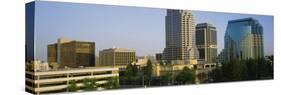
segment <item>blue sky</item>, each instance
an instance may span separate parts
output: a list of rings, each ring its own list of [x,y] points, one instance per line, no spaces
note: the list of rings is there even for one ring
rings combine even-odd
[[[103,49],[115,47],[122,48],[130,48],[136,50],[136,54],[140,56],[145,55],[153,55],[156,53],[162,52],[165,46],[165,21],[166,9],[148,8],[133,7],[115,6],[88,4],[64,3],[40,1],[37,1],[36,4],[35,24],[36,48],[35,53],[38,59],[46,61],[47,57],[47,45],[50,44],[55,43],[59,37],[77,40],[92,41],[96,43],[96,53]],[[258,20],[262,25],[264,29],[264,40],[265,54],[273,54],[273,16],[239,14],[196,11],[191,11],[194,15],[196,23],[200,23],[205,22],[212,24],[217,27],[218,47],[218,51],[222,50],[224,43],[223,39],[228,20],[238,19],[248,17],[252,17]]]

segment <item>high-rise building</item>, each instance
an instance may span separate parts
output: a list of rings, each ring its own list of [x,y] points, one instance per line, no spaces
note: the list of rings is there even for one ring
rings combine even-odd
[[[198,51],[195,42],[195,24],[193,16],[191,12],[192,11],[184,10],[172,10],[168,9],[167,11],[166,20],[165,19],[166,23],[166,46],[164,50],[163,57],[166,61],[170,62],[173,60],[182,60],[197,59],[198,57]]]
[[[100,62],[99,66],[112,66],[116,67],[125,68],[127,65],[128,64],[133,62],[136,61],[136,57],[135,50],[128,49],[122,48],[108,48],[110,49],[105,49],[99,52],[99,58]]]
[[[33,60],[37,59],[35,55],[34,54],[36,53],[34,52],[36,48],[35,47],[35,32],[34,34],[35,30],[35,13],[36,15],[35,10],[35,2],[30,2],[25,5],[25,13],[26,11],[25,16],[25,61],[28,62],[35,61]]]
[[[225,51],[226,55],[225,57],[226,61],[238,59],[245,59],[254,58],[252,59],[260,58],[264,57],[263,42],[263,29],[259,22],[255,19],[251,18],[242,18],[244,19],[240,19],[228,21],[228,23],[225,35]]]
[[[65,66],[74,68],[82,66],[95,66],[95,43],[93,42],[77,41],[73,40],[69,40],[60,38],[57,43],[48,45],[48,62],[50,63],[55,62],[59,64],[60,64],[61,67],[65,67]]]
[[[196,43],[199,53],[199,59],[202,59],[207,62],[212,63],[216,62],[217,52],[217,34],[216,27],[213,26],[213,25],[206,23],[201,23],[196,25]]]

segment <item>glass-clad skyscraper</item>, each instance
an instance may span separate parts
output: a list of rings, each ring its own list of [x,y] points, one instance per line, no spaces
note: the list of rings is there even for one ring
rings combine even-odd
[[[252,58],[254,59],[261,58],[264,56],[263,43],[263,29],[259,22],[256,19],[252,18],[242,18],[244,19],[240,19],[228,21],[228,23],[225,35],[225,51],[226,55],[225,56],[226,61],[238,59],[242,60],[243,59],[247,59]]]

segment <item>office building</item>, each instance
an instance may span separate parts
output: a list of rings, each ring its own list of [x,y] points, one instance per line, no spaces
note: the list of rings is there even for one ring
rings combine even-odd
[[[212,25],[208,23],[201,23],[196,25],[196,43],[199,53],[199,59],[201,59],[205,60],[205,61],[210,63],[214,63],[216,62],[217,54],[217,34],[216,27],[215,27]]]
[[[108,48],[110,49],[105,49],[99,52],[100,66],[113,66],[122,68],[126,68],[127,64],[131,63],[135,61],[136,61],[136,55],[135,50],[128,49],[122,48]]]
[[[225,62],[227,54],[226,56],[226,52],[225,49],[222,49],[218,56],[217,57],[216,61],[219,63],[221,63]]]
[[[68,86],[70,85],[70,81],[76,80],[75,81],[77,82],[75,82],[80,91],[84,89],[82,89],[84,87],[83,80],[87,78],[93,78],[97,80],[97,84],[99,85],[98,90],[106,89],[104,84],[108,82],[108,80],[113,79],[113,78],[118,80],[116,81],[119,81],[119,77],[118,68],[108,67],[84,67],[86,68],[82,68],[62,69],[56,70],[42,71],[36,72],[30,71],[26,71],[26,91],[35,94],[53,93],[60,92],[67,92],[68,90]]]
[[[165,18],[166,24],[166,46],[163,53],[163,59],[167,61],[168,63],[172,61],[173,60],[184,60],[197,59],[198,57],[198,51],[195,42],[195,25],[194,18],[191,12],[192,11],[184,10],[172,10],[168,9],[167,12],[167,14]]]
[[[26,70],[35,72],[40,71],[46,71],[50,70],[49,65],[48,63],[43,61],[37,60],[32,60],[34,61],[27,62],[26,65]]]
[[[57,43],[48,45],[48,62],[50,63],[55,62],[59,64],[60,64],[61,67],[67,67],[76,68],[82,66],[95,66],[95,43],[93,42],[80,41],[64,39],[63,38],[59,38]]]
[[[215,69],[217,64],[215,63],[207,63],[201,64],[203,63],[196,61],[198,60],[189,60],[192,64],[179,63],[179,62],[163,65],[159,64],[159,63],[151,65],[153,66],[152,72],[152,76],[157,77],[169,74],[172,74],[172,77],[176,77],[177,75],[178,74],[186,67],[195,71],[196,77],[195,83],[198,84],[199,84],[203,81],[205,80],[200,80],[199,75],[205,73],[203,74],[209,75],[207,74],[211,72],[211,71]],[[185,61],[187,61],[186,59]]]
[[[161,53],[156,53],[155,56],[157,61],[159,61],[163,60],[163,54]]]
[[[234,60],[236,59],[240,60],[252,58],[255,59],[264,57],[263,40],[263,28],[259,22],[256,19],[252,18],[242,18],[244,19],[240,19],[228,21],[228,23],[225,35],[225,45],[226,61]]]

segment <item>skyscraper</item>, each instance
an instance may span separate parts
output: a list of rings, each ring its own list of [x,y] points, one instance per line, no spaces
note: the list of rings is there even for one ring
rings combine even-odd
[[[166,19],[165,17],[166,25],[166,46],[164,50],[163,56],[164,60],[168,61],[169,62],[173,60],[182,60],[197,59],[198,57],[198,51],[195,42],[195,24],[193,16],[191,12],[192,11],[184,10],[172,10],[168,9],[167,12]]]
[[[216,27],[213,26],[213,25],[206,23],[201,23],[196,25],[196,43],[199,53],[199,59],[203,59],[207,62],[213,63],[216,62],[217,52],[217,34]]]
[[[227,61],[234,59],[247,59],[251,58],[255,59],[264,57],[263,42],[263,29],[262,27],[256,19],[250,18],[243,18],[245,19],[240,19],[228,21],[228,23],[225,35],[225,45],[226,61],[229,60]]]
[[[48,62],[50,63],[54,62],[59,63],[61,67],[68,66],[66,67],[71,67],[75,68],[81,66],[95,66],[95,43],[93,42],[89,42],[70,40],[60,38],[57,43],[48,45]]]
[[[25,33],[26,31],[25,36],[25,59],[26,63],[28,60],[29,62],[34,61],[36,56],[34,55],[35,51],[34,53],[35,47],[35,32],[34,34],[35,30],[35,20],[34,22],[35,16],[35,2],[30,2],[25,5],[25,12],[26,10],[25,17],[26,20],[25,25],[25,30],[26,28]]]

